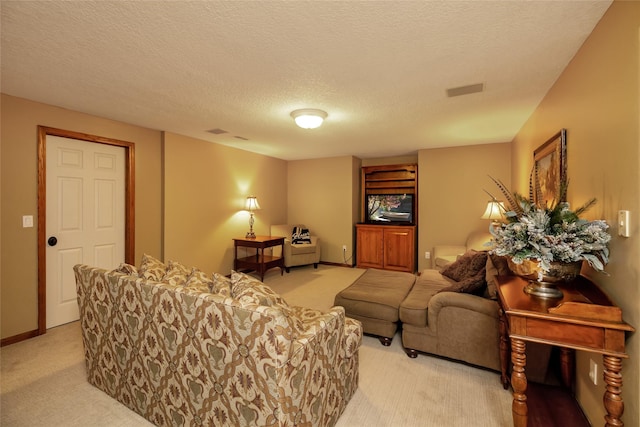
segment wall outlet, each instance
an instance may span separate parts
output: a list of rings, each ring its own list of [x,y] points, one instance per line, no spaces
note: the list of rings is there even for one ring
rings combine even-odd
[[[342,245],[342,249],[344,253],[345,252],[347,251],[347,245]]]
[[[430,259],[431,257],[431,255],[429,251],[426,251],[425,254],[425,259]]]
[[[590,359],[590,362],[589,377],[595,386],[598,384],[598,364],[592,359]]]
[[[23,228],[30,228],[34,226],[33,217],[32,215],[24,215],[22,218],[22,224]]]
[[[627,210],[618,210],[618,235],[624,237],[630,237],[630,227],[629,223],[630,219],[629,220],[630,212]]]

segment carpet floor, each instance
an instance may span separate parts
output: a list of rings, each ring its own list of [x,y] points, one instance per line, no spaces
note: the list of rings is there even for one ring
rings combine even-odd
[[[402,348],[399,333],[389,347],[382,346],[376,338],[365,336],[360,351],[360,381],[358,389],[338,422],[337,427],[404,427],[431,426],[490,427],[511,426],[511,393],[503,389],[497,373],[426,355],[420,355],[415,359],[408,358]],[[0,348],[0,425],[5,426],[150,426],[146,420],[89,384],[86,378],[79,321],[49,329],[45,335]],[[282,275],[276,270],[268,271],[264,281],[285,298],[289,304],[305,306],[324,310],[332,307],[335,294],[353,282],[364,270],[320,265],[318,269],[307,267],[291,269],[291,273]]]

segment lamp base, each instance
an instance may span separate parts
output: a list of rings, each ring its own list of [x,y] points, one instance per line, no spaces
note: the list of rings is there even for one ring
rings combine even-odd
[[[255,233],[252,231],[251,231],[247,233],[246,234],[245,238],[250,239],[255,239],[256,237]]]

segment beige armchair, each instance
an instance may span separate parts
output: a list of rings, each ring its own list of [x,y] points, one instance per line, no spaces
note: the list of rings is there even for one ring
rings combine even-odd
[[[492,235],[487,231],[474,231],[468,235],[467,239],[464,245],[442,245],[434,246],[433,253],[433,268],[439,270],[454,261],[468,250],[485,251],[492,249],[491,242]]]
[[[320,239],[316,236],[310,235],[311,242],[294,244],[292,241],[292,232],[295,227],[308,228],[302,224],[291,225],[285,224],[280,225],[272,225],[270,230],[271,236],[281,236],[285,237],[285,242],[283,248],[283,253],[286,273],[289,273],[290,267],[313,264],[316,269],[320,260],[321,252]],[[274,248],[274,256],[280,256],[279,248]]]

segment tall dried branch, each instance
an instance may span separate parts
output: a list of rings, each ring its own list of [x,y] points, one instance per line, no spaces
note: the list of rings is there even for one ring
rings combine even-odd
[[[507,187],[502,181],[489,176],[494,182],[500,190],[504,196],[510,206],[512,211],[516,213],[517,215],[521,215],[523,212],[522,206],[517,202],[517,198],[511,193]]]

